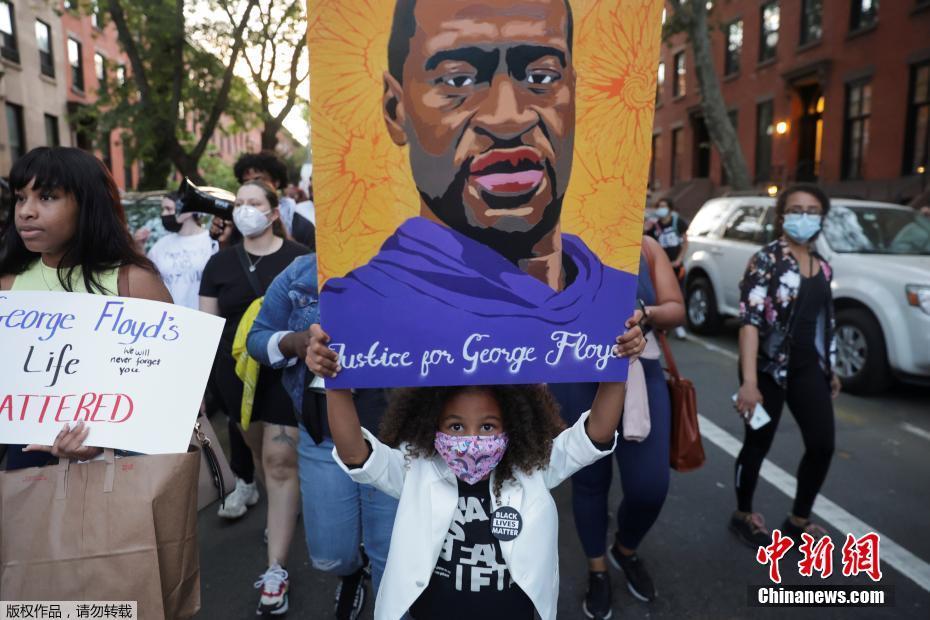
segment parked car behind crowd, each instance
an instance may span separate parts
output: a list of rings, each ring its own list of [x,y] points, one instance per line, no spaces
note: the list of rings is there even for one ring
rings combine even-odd
[[[815,247],[834,268],[833,294],[836,309],[838,356],[836,368],[846,390],[859,393],[878,393],[888,386],[892,377],[923,382],[930,380],[930,219],[911,208],[885,203],[836,198]],[[740,280],[749,259],[760,247],[773,239],[774,199],[766,197],[726,197],[708,201],[694,218],[687,232],[690,245],[685,261],[687,270],[686,301],[688,326],[693,332],[708,334],[718,329],[724,317],[738,315]]]

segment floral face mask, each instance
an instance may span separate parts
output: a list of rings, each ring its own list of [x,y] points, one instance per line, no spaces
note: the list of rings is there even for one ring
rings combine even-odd
[[[491,472],[501,461],[506,451],[508,444],[508,437],[506,433],[486,436],[455,436],[437,431],[434,444],[437,451],[453,472],[459,479],[469,484],[474,484],[488,476]]]

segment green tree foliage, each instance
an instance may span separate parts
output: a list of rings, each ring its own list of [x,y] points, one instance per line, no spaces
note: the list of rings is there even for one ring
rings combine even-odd
[[[233,0],[225,4],[237,22],[225,33],[228,44],[220,48],[204,45],[203,31],[192,26],[192,9],[197,0],[98,0],[100,15],[115,25],[121,46],[130,60],[125,81],[111,79],[103,89],[98,104],[82,111],[78,122],[93,124],[101,136],[118,129],[130,157],[141,161],[143,173],[139,189],[163,188],[175,169],[199,184],[205,183],[199,165],[216,131],[234,131],[254,124],[257,107],[244,82],[234,76],[233,71],[245,47],[247,26],[260,0]],[[219,125],[224,112],[232,123],[224,128]],[[86,0],[81,8],[88,9]]]
[[[308,83],[309,67],[306,56],[308,25],[305,0],[260,0],[253,19],[249,23],[245,34],[247,47],[243,55],[258,102],[259,114],[262,124],[261,149],[275,150],[278,142],[278,134],[285,119],[299,101],[308,99],[309,93]],[[224,0],[210,0],[216,12],[225,14],[225,24],[211,24],[209,30],[213,32],[231,29],[237,22],[237,15],[232,5]]]

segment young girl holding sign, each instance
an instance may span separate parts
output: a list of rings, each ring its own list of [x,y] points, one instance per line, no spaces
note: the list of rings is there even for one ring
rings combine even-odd
[[[360,426],[350,390],[327,391],[329,424],[334,441],[336,462],[357,482],[369,484],[400,500],[387,562],[374,613],[377,619],[498,617],[512,619],[555,618],[558,593],[557,512],[549,490],[585,466],[612,452],[625,397],[625,383],[602,383],[591,409],[572,427],[563,431],[554,401],[544,386],[486,386],[404,389],[396,391],[382,426],[381,441]],[[306,364],[317,375],[332,377],[340,370],[337,355],[327,347],[329,337],[315,324]],[[618,339],[613,354],[623,356],[639,355],[645,343],[635,317],[626,323],[631,330]]]
[[[138,251],[129,232],[116,183],[103,163],[91,154],[77,148],[57,147],[38,147],[17,160],[10,173],[10,186],[14,196],[10,209],[13,225],[5,230],[0,242],[0,290],[70,292],[125,296],[171,303],[171,297],[152,263]],[[83,445],[90,429],[79,422],[74,428],[64,427],[52,446],[29,446],[24,453],[21,446],[9,446],[6,468],[13,469],[47,464],[51,456],[84,460],[96,457],[102,449]]]

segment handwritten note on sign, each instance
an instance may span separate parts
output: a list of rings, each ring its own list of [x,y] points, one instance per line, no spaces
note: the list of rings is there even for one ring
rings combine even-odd
[[[224,320],[182,307],[151,301],[74,293],[4,292],[0,294],[0,444],[51,444],[63,425],[82,421],[91,427],[86,444],[151,454],[185,452],[214,359]]]

